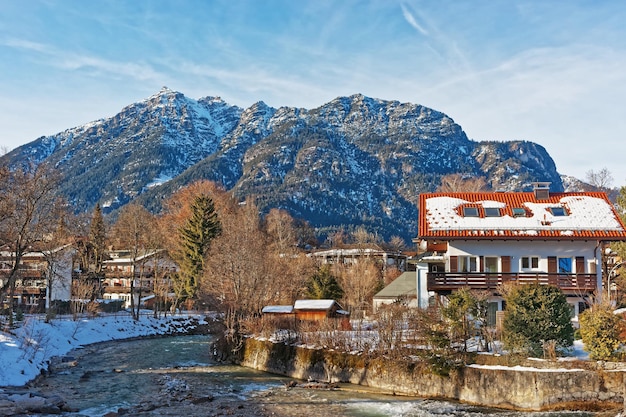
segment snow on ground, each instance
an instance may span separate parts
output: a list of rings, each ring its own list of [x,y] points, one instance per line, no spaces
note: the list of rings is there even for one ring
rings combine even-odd
[[[46,323],[41,316],[27,316],[18,328],[9,332],[0,332],[0,386],[23,386],[40,374],[42,370],[46,370],[51,357],[64,357],[72,350],[92,343],[152,335],[167,334],[188,329],[192,319],[199,319],[194,315],[178,315],[157,319],[150,316],[142,316],[139,321],[134,321],[128,313],[118,313],[113,315],[103,315],[75,320],[68,318],[58,318]],[[576,341],[570,354],[559,360],[588,359],[588,353],[584,351],[582,341]],[[537,370],[537,368],[530,368],[527,370]]]
[[[93,343],[144,336],[167,334],[177,331],[184,331],[197,316],[178,315],[157,319],[150,316],[141,316],[140,321],[134,321],[128,313],[118,313],[114,315],[104,315],[74,320],[70,318],[58,318],[46,323],[41,316],[27,316],[19,327],[9,332],[4,331],[0,332],[0,386],[22,386],[38,376],[42,370],[47,369],[49,360],[53,357],[63,357],[72,350]]]

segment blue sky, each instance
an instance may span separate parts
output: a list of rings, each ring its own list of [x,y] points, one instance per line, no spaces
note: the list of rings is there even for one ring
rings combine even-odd
[[[90,1],[78,0],[3,0],[0,6],[0,148],[8,150],[42,136],[115,114],[127,105],[153,95],[164,85],[189,97],[220,96],[227,102],[244,108],[260,100],[272,106],[318,107],[336,97],[360,93],[371,97],[425,105],[448,114],[475,140],[531,140],[544,146],[554,159],[559,172],[583,179],[588,171],[606,168],[614,175],[614,186],[626,185],[626,24],[626,1],[405,0],[356,1],[344,0],[177,0]]]

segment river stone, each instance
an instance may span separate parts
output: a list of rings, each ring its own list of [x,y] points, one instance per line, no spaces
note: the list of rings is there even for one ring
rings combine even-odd
[[[8,398],[13,401],[17,407],[25,410],[32,411],[42,410],[41,409],[47,406],[45,398],[37,396],[31,396],[28,394],[23,395],[19,395],[11,396]]]

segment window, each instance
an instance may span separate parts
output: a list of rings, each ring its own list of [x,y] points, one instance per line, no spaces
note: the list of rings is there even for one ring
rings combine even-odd
[[[498,257],[485,257],[484,260],[484,272],[491,273],[497,273],[498,271]]]
[[[534,269],[538,269],[539,265],[539,258],[537,257],[522,257],[521,260],[521,267],[523,270]]]
[[[567,212],[564,207],[550,207],[549,210],[553,216],[567,216]]]
[[[489,208],[484,208],[485,216],[486,217],[500,217],[501,215],[500,209],[499,208],[495,208],[487,207]]]
[[[479,216],[478,209],[477,207],[464,207],[463,209],[463,213],[464,217],[477,217]]]
[[[459,272],[477,272],[478,270],[478,264],[477,259],[476,257],[468,256],[461,256],[458,258],[459,264]]]
[[[511,210],[513,210],[513,216],[516,217],[526,217],[526,211],[524,208],[520,207],[515,207]]]
[[[572,273],[572,259],[570,258],[558,258],[558,273],[563,274],[568,274]]]

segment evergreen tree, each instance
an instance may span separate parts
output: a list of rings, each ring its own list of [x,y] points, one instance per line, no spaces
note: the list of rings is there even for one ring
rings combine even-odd
[[[545,343],[553,340],[558,348],[569,348],[573,344],[574,336],[574,331],[571,321],[571,310],[565,296],[557,287],[537,284],[514,286],[505,298],[507,305],[505,312],[503,326],[504,333],[503,337],[505,345],[508,349],[516,351],[524,351],[537,357],[541,357]]]
[[[221,224],[216,213],[213,201],[208,195],[202,194],[195,197],[191,205],[191,215],[178,231],[180,245],[182,253],[181,259],[180,272],[175,283],[175,288],[179,300],[195,298],[199,280],[204,268],[204,258],[212,240],[221,233]]]
[[[307,284],[307,296],[313,299],[330,299],[339,300],[343,295],[343,291],[338,282],[336,277],[332,275],[329,265],[323,265],[309,280]]]
[[[442,307],[442,315],[447,320],[450,327],[452,339],[455,343],[461,344],[466,352],[468,348],[467,343],[474,329],[486,326],[487,304],[487,297],[483,294],[478,293],[467,288],[462,288],[453,292],[448,297],[448,303]]]

